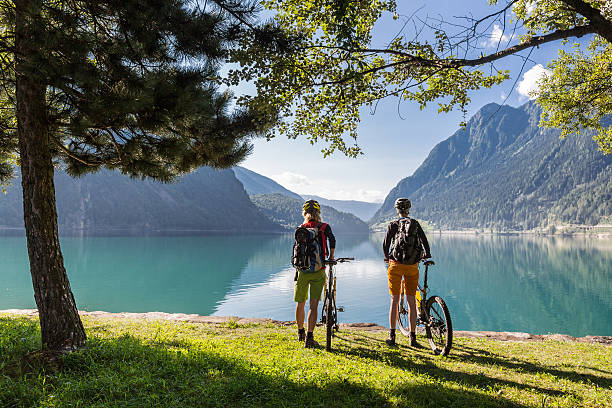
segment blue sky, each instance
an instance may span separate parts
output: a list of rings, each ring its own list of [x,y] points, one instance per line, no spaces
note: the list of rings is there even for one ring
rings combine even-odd
[[[358,144],[362,147],[364,154],[355,159],[344,157],[340,152],[324,159],[320,151],[323,146],[311,145],[307,140],[290,140],[280,137],[268,141],[255,140],[253,154],[243,162],[242,166],[273,179],[289,189],[300,194],[314,194],[331,199],[350,199],[368,201],[381,201],[401,179],[412,174],[423,161],[434,146],[457,131],[463,118],[461,112],[438,114],[435,103],[422,111],[415,103],[390,99],[381,102],[373,116],[367,109],[363,111],[358,133]],[[519,77],[523,60],[517,57],[506,58],[498,67],[511,70],[511,79],[494,89],[479,91],[472,94],[472,102],[468,109],[468,118],[486,104],[492,102],[505,103],[511,106],[520,106],[528,100],[526,93],[533,85],[537,72],[543,69],[536,64],[546,65],[556,55],[560,44],[556,42],[535,49]],[[486,0],[398,2],[399,15],[408,16],[418,10],[419,17],[441,17],[452,22],[455,16],[471,15],[477,19],[492,12]],[[396,21],[386,15],[375,28],[374,45],[382,46],[394,36],[400,28],[403,17]],[[500,26],[493,24],[487,27],[488,38],[484,37],[478,42],[484,51],[494,51],[500,38],[502,47],[508,40],[508,32],[504,38]],[[518,76],[516,87],[512,88]]]

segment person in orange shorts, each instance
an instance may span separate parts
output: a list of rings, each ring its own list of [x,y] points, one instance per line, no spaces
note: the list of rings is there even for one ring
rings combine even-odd
[[[430,249],[425,233],[418,222],[414,219],[408,217],[411,204],[407,198],[398,198],[394,205],[400,218],[391,222],[388,226],[383,243],[384,260],[388,265],[387,271],[391,301],[389,313],[390,333],[386,343],[390,346],[396,346],[396,327],[398,315],[398,307],[401,293],[402,277],[409,310],[410,346],[419,347],[416,338],[416,324],[417,310],[415,297],[419,276],[418,262],[424,258],[431,258]]]

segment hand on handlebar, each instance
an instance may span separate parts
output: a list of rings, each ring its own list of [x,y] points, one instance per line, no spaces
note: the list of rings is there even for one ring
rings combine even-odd
[[[435,265],[435,262],[431,259],[431,255],[425,257],[420,261],[424,262],[422,263],[427,266],[431,265]]]
[[[329,259],[324,262],[327,264],[329,264],[334,265],[338,263],[342,263],[348,261],[354,260],[354,258],[350,257],[336,258],[330,257]]]

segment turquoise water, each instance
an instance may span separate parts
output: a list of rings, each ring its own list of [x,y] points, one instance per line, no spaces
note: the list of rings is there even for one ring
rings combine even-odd
[[[292,241],[291,235],[242,236],[62,238],[62,247],[71,284],[80,309],[135,312],[156,311],[272,318],[292,321],[294,310],[292,298],[294,272],[289,263]],[[598,239],[501,236],[468,236],[432,235],[430,239],[436,266],[429,270],[430,293],[442,296],[449,306],[456,330],[521,331],[535,333],[564,333],[576,336],[590,335],[612,335],[612,240]],[[381,235],[338,237],[337,256],[355,256],[356,262],[337,266],[338,302],[346,311],[339,316],[342,322],[374,322],[386,326],[389,301],[385,268],[381,258]],[[0,237],[0,309],[35,308],[27,260],[25,237]]]

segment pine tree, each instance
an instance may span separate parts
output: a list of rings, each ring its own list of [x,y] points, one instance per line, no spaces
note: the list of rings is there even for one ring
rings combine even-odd
[[[218,90],[218,69],[239,37],[252,33],[263,33],[251,21],[256,11],[254,5],[232,0],[217,0],[206,2],[175,0],[170,1],[154,0],[145,2],[132,0],[92,1],[13,0],[0,2],[0,182],[6,182],[11,175],[10,159],[15,157],[21,168],[25,225],[33,286],[40,317],[43,347],[51,351],[70,350],[83,345],[86,338],[66,273],[59,243],[53,179],[54,165],[59,164],[71,175],[78,176],[107,167],[132,177],[148,177],[167,182],[200,166],[227,167],[235,164],[250,152],[249,138],[266,131],[273,122],[274,114],[261,115],[249,110],[230,110],[231,94]]]

